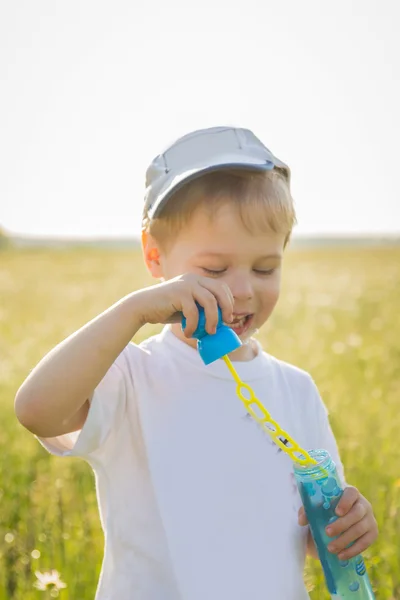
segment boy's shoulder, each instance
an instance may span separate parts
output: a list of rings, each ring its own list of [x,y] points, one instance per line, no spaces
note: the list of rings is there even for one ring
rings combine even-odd
[[[129,342],[124,351],[128,357],[142,356],[144,357],[149,356],[151,357],[156,351],[162,353],[166,352],[166,347],[163,342],[165,337],[165,333],[166,332],[162,331],[151,335],[137,342],[133,341]]]
[[[264,350],[261,350],[271,363],[272,366],[276,369],[296,377],[311,377],[307,371],[292,363],[288,362],[273,355]]]
[[[326,412],[325,406],[322,400],[317,386],[311,374],[305,370],[295,365],[280,359],[264,352],[270,365],[271,385],[276,395],[284,405],[292,410],[297,411],[300,419],[307,420],[312,419],[312,415],[321,411]]]
[[[131,371],[141,372],[145,368],[152,370],[159,367],[165,366],[174,362],[176,349],[171,341],[170,336],[175,337],[168,332],[168,328],[164,326],[164,329],[137,342],[131,341],[125,348],[117,360],[122,368],[123,365]]]
[[[264,350],[262,351],[268,362],[273,373],[284,380],[293,384],[300,384],[306,386],[315,386],[312,376],[305,370],[298,366],[278,358],[270,354]]]

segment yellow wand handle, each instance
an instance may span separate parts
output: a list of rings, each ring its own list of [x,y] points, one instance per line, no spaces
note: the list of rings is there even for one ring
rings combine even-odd
[[[226,355],[222,357],[237,384],[236,392],[238,396],[243,403],[247,411],[280,448],[295,462],[304,465],[317,464],[317,461],[310,456],[287,432],[282,429],[276,421],[274,421],[270,414],[256,396],[252,388],[241,380],[229,357]],[[247,399],[242,391],[246,391],[249,397]],[[254,410],[258,407],[258,413]]]

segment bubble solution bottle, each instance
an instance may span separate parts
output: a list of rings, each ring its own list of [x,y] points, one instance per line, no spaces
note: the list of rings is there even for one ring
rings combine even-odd
[[[323,569],[328,590],[332,599],[365,600],[375,600],[363,559],[361,555],[342,561],[328,550],[327,546],[333,539],[326,534],[325,528],[337,519],[335,510],[343,491],[335,464],[326,450],[310,450],[309,455],[317,461],[317,465],[310,465],[294,464],[294,471],[299,491],[310,526],[311,531]]]

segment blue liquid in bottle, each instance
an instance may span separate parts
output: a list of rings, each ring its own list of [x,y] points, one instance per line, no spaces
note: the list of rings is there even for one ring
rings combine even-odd
[[[337,472],[336,467],[328,452],[324,450],[313,450],[309,452],[311,457],[318,461],[318,465],[305,465],[295,464],[294,471],[298,487],[324,573],[327,587],[332,599],[365,600],[375,600],[362,556],[358,555],[349,560],[341,561],[336,555],[329,552],[327,546],[334,538],[329,537],[325,531],[327,525],[337,519],[335,510],[343,491]]]

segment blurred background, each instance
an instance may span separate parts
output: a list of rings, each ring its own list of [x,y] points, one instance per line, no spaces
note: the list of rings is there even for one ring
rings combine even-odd
[[[145,169],[152,158],[174,139],[196,128],[227,124],[251,128],[276,155],[290,165],[298,222],[287,256],[280,305],[258,336],[268,351],[311,372],[329,409],[348,478],[373,504],[382,534],[365,557],[378,600],[400,600],[400,457],[396,442],[400,421],[400,197],[398,175],[400,124],[400,5],[394,0],[338,0],[335,4],[313,0],[248,0],[245,4],[218,0],[199,3],[72,0],[66,2],[18,0],[0,5],[0,405],[3,424],[0,435],[0,600],[54,597],[88,600],[94,597],[103,551],[103,539],[97,513],[93,475],[84,462],[51,458],[16,421],[12,405],[17,388],[41,357],[60,341],[124,295],[151,282],[141,262],[139,240]],[[327,599],[319,564],[310,561],[305,576],[312,600]],[[40,574],[56,568],[67,587],[48,584],[43,591],[33,587]],[[137,341],[161,328],[145,327],[138,334]]]

